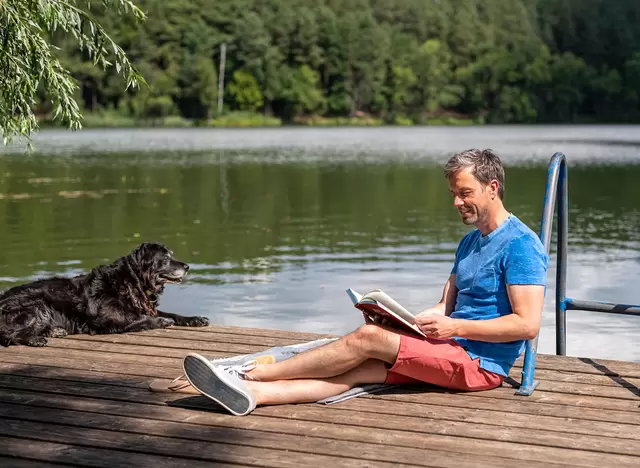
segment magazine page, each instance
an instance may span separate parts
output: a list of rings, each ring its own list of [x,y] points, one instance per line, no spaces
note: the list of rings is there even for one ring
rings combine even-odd
[[[370,316],[383,316],[390,320],[393,325],[403,330],[416,333],[424,337],[426,337],[416,324],[414,315],[409,312],[389,296],[380,290],[371,291],[363,296],[349,288],[346,292],[356,307],[364,313]]]
[[[415,316],[404,308],[398,302],[393,299],[387,294],[380,290],[373,290],[364,295],[360,300],[360,302],[367,299],[371,299],[378,302],[411,324],[415,324]]]

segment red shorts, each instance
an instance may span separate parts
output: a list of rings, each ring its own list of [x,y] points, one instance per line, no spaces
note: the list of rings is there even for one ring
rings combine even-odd
[[[423,382],[451,389],[471,391],[488,390],[500,386],[504,380],[504,376],[479,368],[479,359],[472,360],[463,347],[454,340],[439,340],[402,335],[398,354],[395,362],[389,371],[385,383],[390,384],[402,384]]]

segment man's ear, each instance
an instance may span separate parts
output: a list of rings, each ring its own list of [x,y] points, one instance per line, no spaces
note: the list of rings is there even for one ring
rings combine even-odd
[[[499,182],[495,179],[494,179],[490,181],[489,185],[491,198],[494,199],[498,196],[499,186]]]

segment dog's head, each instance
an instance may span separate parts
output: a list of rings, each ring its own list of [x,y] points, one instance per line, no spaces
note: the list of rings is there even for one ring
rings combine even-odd
[[[163,245],[158,243],[142,243],[135,248],[128,256],[131,262],[139,272],[150,284],[154,289],[161,291],[166,283],[173,283],[177,284],[181,283],[189,269],[189,265],[173,258],[173,252]]]

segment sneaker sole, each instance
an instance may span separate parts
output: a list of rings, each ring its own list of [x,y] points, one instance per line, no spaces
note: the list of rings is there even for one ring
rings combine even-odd
[[[235,415],[239,416],[246,415],[250,410],[250,404],[249,400],[245,394],[236,390],[232,387],[221,380],[209,366],[196,357],[188,355],[184,359],[184,368],[185,374],[192,385],[199,391],[222,406]]]

